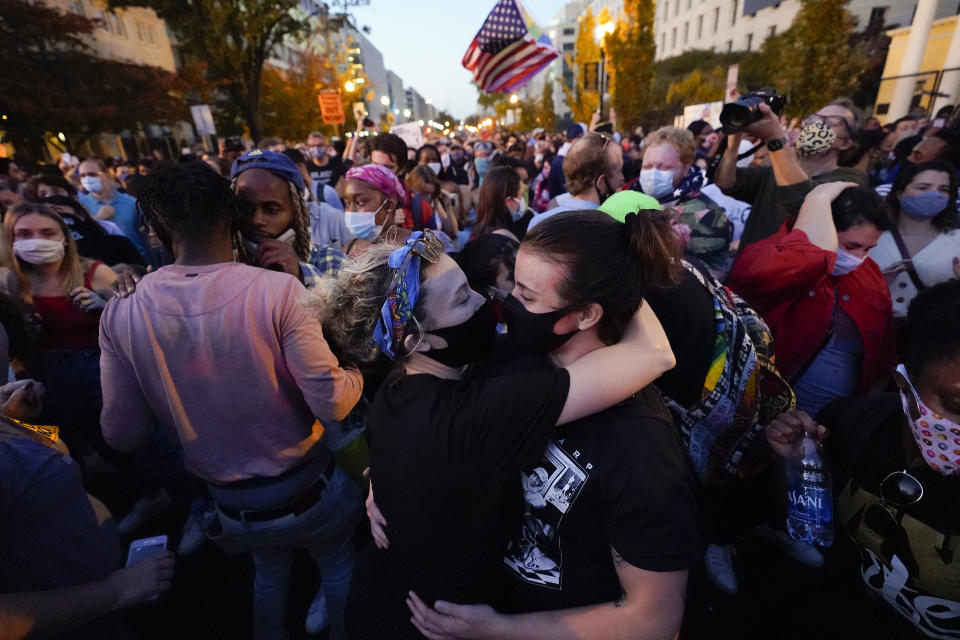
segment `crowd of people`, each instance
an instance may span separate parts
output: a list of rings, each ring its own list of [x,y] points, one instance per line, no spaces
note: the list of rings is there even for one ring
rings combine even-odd
[[[960,638],[960,567],[951,542],[960,534],[960,220],[957,213],[960,121],[949,108],[931,119],[918,112],[885,125],[842,98],[790,124],[761,103],[757,121],[734,133],[706,122],[621,133],[612,122],[574,123],[566,132],[490,130],[474,135],[431,136],[419,149],[363,123],[344,141],[310,131],[301,141],[222,139],[216,152],[199,149],[175,159],[64,158],[27,167],[0,157],[0,347],[8,363],[7,383],[0,387],[0,638],[46,637],[97,638],[152,637],[135,619],[180,586],[188,557],[216,552],[253,560],[249,635],[265,640],[324,632],[334,639],[750,637],[750,621],[703,630],[710,598],[687,596],[695,575],[729,603],[750,597],[739,556],[782,559],[826,577],[841,599],[808,592],[802,602],[830,621],[817,637]],[[792,538],[785,525],[784,463],[802,454],[805,435],[823,442],[832,469],[834,545],[826,549]],[[289,611],[299,550],[307,551],[317,572],[305,611]],[[162,535],[166,545],[144,560],[124,563],[123,546]],[[785,627],[763,637],[809,637],[809,626]]]

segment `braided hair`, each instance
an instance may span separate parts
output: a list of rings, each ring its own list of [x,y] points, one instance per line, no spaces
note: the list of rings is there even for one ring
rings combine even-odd
[[[305,263],[309,261],[312,245],[310,233],[310,223],[307,204],[302,194],[291,181],[285,180],[290,198],[293,214],[291,226],[295,234],[293,245],[294,250],[300,261]],[[254,258],[241,240],[241,232],[236,230],[234,240],[234,244],[237,251],[239,261],[248,264],[254,264]],[[230,182],[230,189],[233,194],[237,192],[238,176]]]

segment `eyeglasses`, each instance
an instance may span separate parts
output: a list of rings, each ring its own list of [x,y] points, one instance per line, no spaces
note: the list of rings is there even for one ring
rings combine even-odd
[[[869,506],[864,515],[864,522],[867,526],[885,539],[894,538],[899,534],[901,527],[900,521],[901,511],[904,507],[915,504],[921,500],[924,494],[924,488],[917,478],[903,470],[891,473],[882,480],[879,487],[880,501]]]
[[[842,124],[847,133],[848,138],[852,133],[850,126],[846,119],[841,116],[833,115],[825,116],[818,114],[810,114],[804,118],[803,125],[806,126],[818,122],[823,123],[832,128]]]

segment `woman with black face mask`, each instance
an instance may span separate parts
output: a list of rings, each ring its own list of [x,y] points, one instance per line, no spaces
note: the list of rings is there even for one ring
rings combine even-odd
[[[620,403],[559,426],[545,446],[520,475],[524,499],[522,518],[512,520],[511,538],[503,554],[501,568],[506,570],[503,592],[498,599],[482,601],[496,608],[448,598],[434,610],[435,593],[421,594],[415,586],[408,605],[419,629],[428,637],[497,638],[565,637],[570,634],[584,638],[673,637],[679,631],[687,569],[698,560],[693,486],[676,428],[657,391],[651,385]],[[622,339],[648,286],[674,281],[679,267],[679,244],[666,213],[654,211],[628,215],[622,223],[597,210],[560,213],[542,222],[527,235],[516,258],[516,285],[504,306],[510,336],[517,347],[508,366],[525,371],[546,353],[555,367],[577,368]],[[394,544],[395,530],[391,514],[384,514],[388,526],[374,533]],[[382,491],[375,481],[378,505]]]
[[[538,459],[553,429],[626,400],[675,363],[661,326],[647,307],[633,308],[622,320],[623,337],[564,367],[554,367],[542,357],[497,371],[477,371],[469,366],[493,352],[496,322],[486,299],[469,288],[466,277],[429,232],[416,232],[402,245],[374,245],[351,265],[345,265],[337,279],[323,280],[315,293],[313,308],[324,325],[326,339],[342,361],[366,363],[383,354],[398,361],[395,373],[381,387],[367,417],[371,443],[371,482],[377,486],[377,501],[389,523],[390,545],[371,545],[363,554],[354,577],[348,607],[348,630],[350,638],[419,638],[404,602],[411,588],[427,598],[442,598],[460,602],[495,602],[501,593],[500,570],[507,538],[517,521],[507,515],[503,498],[511,493],[522,467]]]

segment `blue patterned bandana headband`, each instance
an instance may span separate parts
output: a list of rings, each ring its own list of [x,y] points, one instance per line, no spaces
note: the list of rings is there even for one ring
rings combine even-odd
[[[373,333],[374,342],[380,351],[392,359],[396,358],[396,348],[403,336],[405,326],[413,315],[413,311],[419,297],[420,285],[420,257],[436,264],[443,246],[433,233],[429,231],[415,232],[406,240],[405,244],[391,253],[388,259],[388,267],[394,272]]]

